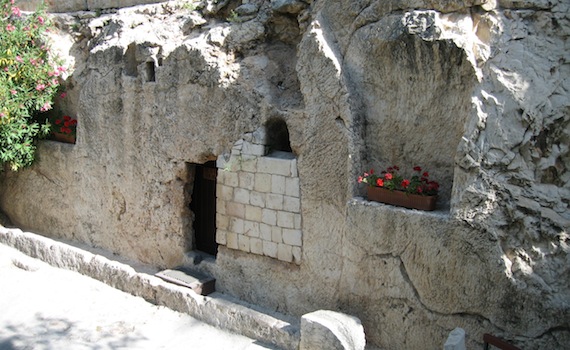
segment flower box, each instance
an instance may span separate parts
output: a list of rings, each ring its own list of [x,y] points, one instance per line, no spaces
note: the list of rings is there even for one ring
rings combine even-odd
[[[413,194],[395,190],[391,190],[384,188],[371,186],[367,186],[367,196],[368,200],[413,209],[417,209],[427,211],[431,211],[435,210],[437,195],[429,196]]]
[[[71,134],[67,134],[58,132],[52,132],[51,136],[50,138],[55,141],[66,143],[74,144],[76,143],[76,139],[75,135]]]

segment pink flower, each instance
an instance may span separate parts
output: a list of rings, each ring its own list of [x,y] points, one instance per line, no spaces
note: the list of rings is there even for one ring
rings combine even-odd
[[[37,91],[41,91],[45,90],[46,86],[45,84],[37,84],[36,89]]]
[[[10,91],[12,95],[16,95],[17,93],[17,91],[15,90],[10,90]]]
[[[60,94],[60,98],[63,99],[67,96],[67,93],[65,92],[63,92]]]
[[[43,17],[42,16],[38,16],[38,22],[41,24],[43,24],[45,21]]]
[[[17,7],[13,7],[12,10],[13,15],[15,15],[17,17],[21,17],[21,12],[19,8]]]
[[[50,102],[46,102],[40,109],[40,111],[44,112],[49,110],[51,109],[51,105]]]
[[[14,31],[16,29],[15,26],[11,25],[13,24],[9,24],[6,26],[6,30],[10,32]]]
[[[22,61],[23,63],[23,58],[22,60],[21,56],[17,55],[19,56],[15,56],[17,57],[15,58],[17,62],[21,63]]]
[[[386,173],[384,176],[386,180],[392,180],[393,176],[391,173]]]
[[[359,184],[363,182],[363,177],[362,176],[358,176],[357,182],[359,183]]]
[[[60,66],[56,69],[60,72],[65,72],[66,70],[66,68],[62,66]]]

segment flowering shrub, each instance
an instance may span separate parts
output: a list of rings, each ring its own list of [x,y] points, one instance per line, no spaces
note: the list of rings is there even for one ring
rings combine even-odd
[[[15,171],[32,163],[36,147],[35,142],[38,138],[49,134],[49,122],[40,120],[36,116],[38,112],[44,112],[51,109],[53,98],[57,91],[60,82],[59,77],[66,69],[56,64],[57,59],[50,56],[45,34],[50,29],[50,24],[42,9],[32,14],[24,15],[18,7],[14,6],[14,0],[0,0],[0,159],[0,165],[7,164]]]
[[[364,183],[370,186],[381,187],[391,190],[404,191],[402,192],[428,196],[437,195],[439,188],[439,183],[429,179],[429,173],[426,171],[422,171],[422,167],[416,166],[413,168],[414,172],[411,177],[404,177],[399,172],[400,168],[398,166],[394,165],[381,172],[380,174],[376,174],[373,169],[358,177],[358,183]]]

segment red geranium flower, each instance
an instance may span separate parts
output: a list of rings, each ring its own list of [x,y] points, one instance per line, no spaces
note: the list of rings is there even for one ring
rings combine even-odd
[[[405,189],[409,186],[410,182],[410,180],[406,179],[404,179],[401,183],[401,187],[403,187]]]
[[[421,172],[421,170],[422,170],[420,166],[415,166],[413,169],[414,171]]]
[[[379,187],[383,187],[384,183],[383,179],[379,178],[376,181],[377,186]]]
[[[386,180],[391,180],[393,177],[394,176],[390,173],[386,173],[384,176]]]

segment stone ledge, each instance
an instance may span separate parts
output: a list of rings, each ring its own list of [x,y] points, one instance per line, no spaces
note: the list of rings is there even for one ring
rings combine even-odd
[[[0,243],[13,247],[30,256],[41,260],[53,266],[74,271],[98,280],[130,294],[141,297],[154,304],[165,306],[176,311],[188,314],[208,324],[258,340],[263,343],[272,344],[284,349],[297,349],[300,341],[300,326],[299,322],[284,315],[256,310],[249,304],[218,292],[213,293],[208,296],[201,296],[190,289],[166,282],[153,275],[157,271],[147,266],[121,262],[45,237],[16,229],[10,229],[0,226]]]

